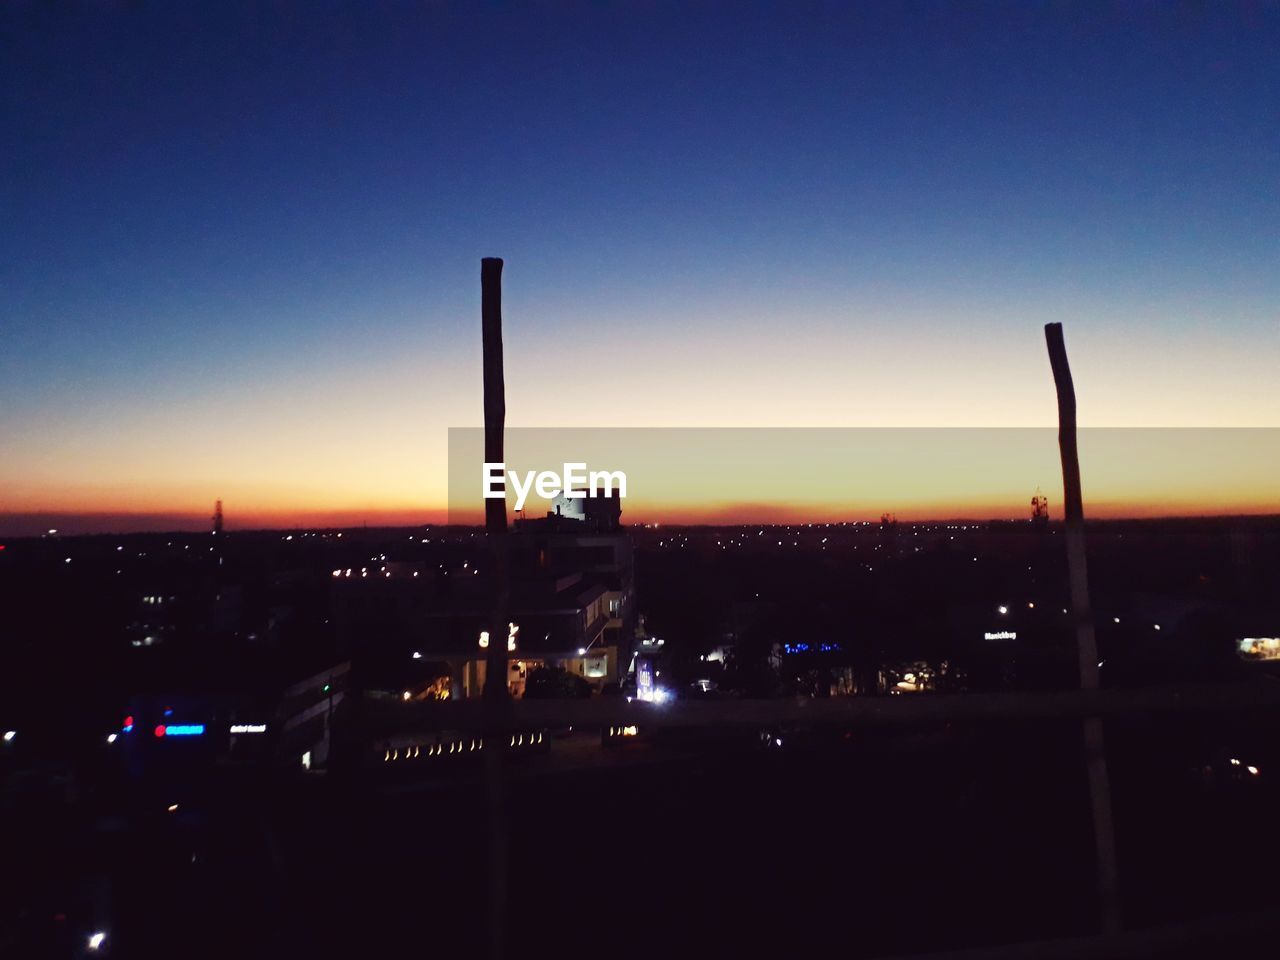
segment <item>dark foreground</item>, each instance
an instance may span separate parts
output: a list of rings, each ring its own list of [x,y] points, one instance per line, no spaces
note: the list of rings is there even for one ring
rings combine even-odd
[[[885,956],[1097,935],[1092,836],[1077,723],[1047,720],[999,730],[975,726],[884,733],[775,731],[782,745],[762,746],[757,735],[669,736],[606,753],[585,734],[556,740],[549,755],[513,761],[508,784],[509,956],[805,955]],[[243,957],[483,955],[488,946],[486,805],[478,768],[431,776],[421,767],[386,771],[357,784],[322,778],[275,780],[228,772],[197,783],[104,781],[63,807],[7,790],[4,953],[16,956]],[[1127,955],[1199,956],[1207,943],[1189,939],[1196,924],[1230,918],[1210,933],[1211,952],[1273,956],[1275,929],[1266,911],[1280,903],[1277,760],[1258,719],[1112,723],[1109,734],[1126,931],[1176,927],[1170,939]],[[110,937],[95,954],[85,950],[83,932],[100,926]],[[1115,941],[1074,946],[1077,955],[1114,955]]]

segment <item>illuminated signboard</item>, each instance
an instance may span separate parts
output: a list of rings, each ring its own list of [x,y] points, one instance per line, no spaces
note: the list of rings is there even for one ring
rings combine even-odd
[[[1007,631],[989,632],[984,632],[984,639],[989,641],[996,640],[1016,640],[1017,636],[1016,631]]]
[[[267,728],[267,724],[232,724],[229,729],[230,734],[262,734],[266,732]]]
[[[1280,659],[1280,637],[1264,637],[1262,638],[1246,638],[1239,640],[1237,645],[1239,655],[1244,659],[1262,661]]]
[[[171,737],[200,736],[205,733],[205,726],[201,724],[163,724],[155,727],[154,733],[157,738]]]
[[[639,659],[636,664],[637,684],[637,698],[642,701],[650,701],[654,699],[654,675],[652,662],[646,659]]]

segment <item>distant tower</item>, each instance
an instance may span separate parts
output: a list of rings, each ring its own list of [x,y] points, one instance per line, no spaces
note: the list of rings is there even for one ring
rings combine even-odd
[[[212,519],[213,525],[213,534],[217,536],[221,535],[223,531],[223,508],[222,501],[218,499],[215,505],[215,511]]]
[[[1031,500],[1032,513],[1031,520],[1034,525],[1041,526],[1046,526],[1049,518],[1047,498],[1041,492],[1038,486]]]

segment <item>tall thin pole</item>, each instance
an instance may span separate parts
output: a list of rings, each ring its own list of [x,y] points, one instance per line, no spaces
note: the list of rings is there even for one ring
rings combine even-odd
[[[504,462],[505,396],[503,353],[501,284],[503,260],[499,258],[484,258],[481,263],[484,432],[484,458],[486,463]],[[487,540],[490,550],[493,593],[489,626],[490,643],[487,650],[484,695],[490,704],[500,704],[508,700],[508,661],[509,555],[507,537],[507,507],[505,498],[486,498],[484,502]]]
[[[1084,533],[1083,508],[1077,438],[1076,398],[1060,322],[1045,325],[1046,341],[1057,394],[1059,418],[1059,444],[1064,486],[1064,523],[1071,604],[1076,633],[1081,688],[1095,691],[1099,685],[1099,668],[1096,639],[1089,595]],[[1084,720],[1084,743],[1094,829],[1100,903],[1104,933],[1113,935],[1120,933],[1121,923],[1118,870],[1109,779],[1106,763],[1104,732],[1101,719],[1095,716]]]
[[[1099,687],[1099,674],[1095,633],[1089,595],[1084,540],[1083,511],[1077,437],[1076,398],[1060,322],[1045,325],[1046,340],[1057,393],[1059,420],[1059,443],[1064,485],[1064,513],[1070,594],[1076,630],[1081,688],[1093,690]]]
[[[490,956],[497,960],[504,956],[505,944],[507,878],[506,827],[503,776],[504,733],[509,725],[508,664],[509,550],[508,552],[506,498],[485,499],[486,537],[489,546],[493,590],[483,696],[486,704],[485,739],[487,800],[490,844]],[[485,258],[481,260],[484,434],[484,460],[489,463],[504,462],[505,395],[503,361],[501,287],[503,259]]]

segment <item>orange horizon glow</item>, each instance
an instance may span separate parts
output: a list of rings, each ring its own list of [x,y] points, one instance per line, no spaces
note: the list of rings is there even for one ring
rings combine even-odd
[[[1060,466],[1055,430],[1047,429],[698,429],[513,428],[507,432],[508,467],[520,469],[557,467],[566,460],[586,460],[593,469],[625,469],[630,487],[622,508],[624,523],[709,525],[820,523],[877,519],[886,511],[905,521],[1026,518],[1032,493],[1038,489],[1049,496],[1051,518],[1061,517]],[[52,527],[70,533],[209,529],[215,499],[223,499],[228,530],[479,524],[482,518],[480,473],[482,430],[450,430],[446,453],[426,470],[366,471],[357,457],[340,460],[312,486],[223,481],[205,486],[170,477],[132,483],[19,486],[8,490],[0,535],[37,535]],[[1086,517],[1104,519],[1280,514],[1280,430],[1099,430],[1080,432]],[[547,502],[531,496],[524,515],[537,518],[548,510]],[[508,515],[515,519],[514,495],[508,491]]]
[[[341,341],[304,346],[277,371],[252,359],[216,385],[187,394],[181,382],[140,383],[131,394],[67,408],[51,405],[11,412],[0,478],[0,534],[39,533],[44,516],[63,516],[62,525],[102,529],[107,517],[119,517],[120,529],[205,529],[216,498],[225,500],[228,528],[440,524],[451,506],[449,425],[473,423],[480,404],[479,344],[440,351],[426,335],[379,341],[354,331]],[[718,308],[738,319],[733,338],[715,338],[711,314],[691,310],[687,323],[627,346],[624,365],[598,364],[590,326],[572,326],[573,336],[542,338],[555,319],[534,309],[511,323],[507,371],[508,435],[568,421],[574,430],[621,432],[658,429],[857,429],[1040,429],[1052,436],[1057,406],[1037,324],[1017,338],[990,318],[946,314],[975,334],[959,342],[920,336],[933,325],[918,316],[905,317],[901,335],[870,307],[851,306],[848,326],[791,311],[783,340],[762,307],[729,302]],[[1081,328],[1069,342],[1081,396],[1081,429],[1119,429],[1135,424],[1265,429],[1280,417],[1263,348],[1242,353],[1205,330],[1170,345],[1158,364],[1110,330]],[[881,477],[870,488],[818,484],[798,498],[783,491],[765,455],[732,490],[716,490],[697,477],[641,483],[625,508],[631,522],[725,522],[740,512],[745,523],[859,516],[1022,516],[1037,485],[1059,506],[1060,470],[1053,439],[1039,446],[1035,464],[998,484],[976,474],[963,482],[924,472],[907,478],[908,497]],[[1125,479],[1123,451],[1090,458],[1082,449],[1087,516],[1259,513],[1278,509],[1276,462],[1214,472],[1212,459],[1191,463],[1192,487],[1173,475]],[[618,346],[624,329],[652,329],[656,318],[638,308],[618,317],[607,342]],[[555,370],[573,370],[571,386],[553,377]],[[888,367],[885,356],[912,359]]]

